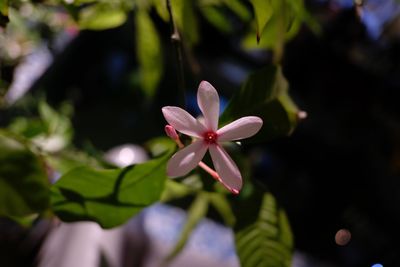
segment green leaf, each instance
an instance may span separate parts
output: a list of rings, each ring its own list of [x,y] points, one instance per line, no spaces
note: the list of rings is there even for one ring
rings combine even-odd
[[[63,150],[56,153],[52,153],[45,156],[46,161],[51,168],[62,174],[64,174],[76,168],[85,166],[96,167],[100,167],[101,165],[96,159],[90,156],[86,153],[78,150],[72,149]]]
[[[0,13],[3,15],[7,16],[8,14],[8,0],[1,0],[0,3]]]
[[[79,19],[78,23],[81,29],[98,30],[103,30],[117,27],[121,25],[126,21],[127,17],[125,10],[121,8],[111,5],[104,3],[98,3],[84,8],[79,15]]]
[[[243,38],[242,45],[247,49],[274,49],[276,54],[282,54],[283,50],[284,42],[289,40],[295,36],[298,32],[302,23],[306,23],[315,33],[321,32],[319,25],[313,17],[309,14],[304,5],[304,0],[253,0],[252,2],[256,17],[256,26]]]
[[[197,193],[195,189],[191,188],[186,185],[179,182],[176,182],[170,179],[169,178],[166,182],[165,188],[159,201],[166,202],[176,199],[182,198],[192,194]]]
[[[237,15],[241,20],[246,21],[250,20],[252,16],[252,15],[248,8],[239,0],[223,0],[223,3]]]
[[[253,115],[263,118],[263,126],[258,134],[250,140],[255,141],[267,141],[279,137],[291,134],[298,123],[298,110],[288,93],[288,84],[282,73],[281,66],[270,65],[250,75],[240,90],[235,94],[223,113],[220,119],[220,124],[223,125],[241,117]]]
[[[39,111],[40,119],[38,118],[16,117],[8,127],[11,132],[21,135],[30,140],[43,151],[50,152],[55,152],[61,150],[71,143],[73,134],[73,130],[70,118],[56,111],[43,101],[39,101]]]
[[[226,225],[231,226],[235,225],[235,217],[228,201],[224,195],[219,193],[211,193],[209,196],[209,200],[211,205],[216,209],[223,219]]]
[[[53,152],[58,151],[64,148],[71,142],[73,134],[73,128],[70,119],[66,116],[56,111],[51,107],[44,101],[39,102],[39,114],[44,124],[46,130],[47,131],[33,138],[33,142],[44,150],[46,151]]]
[[[293,238],[289,223],[285,213],[282,209],[278,207],[275,198],[269,193],[265,193],[261,199],[261,203],[256,220],[247,226],[235,229],[235,240],[237,253],[240,261],[242,267],[290,267],[292,258],[293,248]],[[237,220],[241,220],[240,215]]]
[[[194,1],[180,0],[171,0],[171,5],[174,18],[175,22],[183,37],[183,40],[190,45],[195,45],[199,40],[199,34],[197,17],[194,10],[195,6],[194,5]]]
[[[167,8],[166,1],[164,0],[153,0],[153,5],[155,8],[157,13],[160,17],[162,19],[166,22],[170,21],[169,20],[169,16]]]
[[[205,217],[208,209],[208,197],[206,193],[200,192],[192,203],[188,210],[186,222],[182,230],[181,235],[175,246],[166,258],[165,261],[168,262],[174,259],[182,250],[189,239],[190,235],[197,225],[201,219]]]
[[[207,19],[207,21],[215,27],[222,32],[229,33],[233,31],[233,28],[231,23],[229,20],[221,10],[214,6],[205,6],[200,8],[200,10],[205,18]]]
[[[0,216],[11,216],[20,217],[43,211],[49,206],[49,186],[47,181],[47,177],[44,164],[38,157],[31,152],[25,144],[8,134],[0,131]]]
[[[137,33],[136,37],[137,47],[136,51],[139,63],[139,76],[142,87],[147,96],[154,96],[155,93],[163,74],[163,60],[162,47],[158,33],[150,17],[146,11],[138,10],[136,14],[136,29]]]
[[[304,2],[304,0],[290,0],[286,2],[288,3],[286,4],[290,7],[292,14],[292,19],[301,21],[297,23],[300,24],[301,22],[305,22],[310,29],[316,33],[320,33],[321,29],[320,25],[317,21],[308,11],[305,7]],[[296,30],[296,34],[297,32],[299,30]]]
[[[145,163],[127,167],[126,169],[98,170],[87,167],[83,167],[77,168],[65,174],[55,183],[51,189],[51,202],[53,210],[58,217],[64,221],[68,222],[86,220],[94,221],[104,228],[111,228],[122,224],[146,207],[158,201],[163,190],[166,178],[166,164],[176,147],[171,145],[161,156]]]
[[[259,41],[260,37],[260,36],[268,22],[271,18],[273,14],[273,5],[271,1],[275,1],[273,0],[250,0],[250,1],[253,6],[257,24],[256,37],[257,35],[257,41]],[[280,0],[278,1],[282,1],[284,0]]]
[[[0,25],[1,27],[5,27],[9,21],[8,12],[8,0],[0,0]]]

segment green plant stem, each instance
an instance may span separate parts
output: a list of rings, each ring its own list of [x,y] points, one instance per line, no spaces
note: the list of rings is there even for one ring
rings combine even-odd
[[[166,0],[167,7],[170,18],[171,40],[174,49],[176,62],[177,66],[177,72],[178,86],[180,93],[179,99],[180,105],[184,108],[186,107],[185,96],[185,85],[184,74],[183,61],[182,44],[180,35],[178,29],[174,20],[171,3],[170,0]]]
[[[277,37],[276,35],[277,41],[274,50],[273,59],[273,63],[276,65],[280,64],[282,61],[284,51],[285,35],[286,30],[285,26],[286,22],[286,5],[285,1],[281,1],[279,5],[280,10],[280,15],[278,18],[278,22]]]

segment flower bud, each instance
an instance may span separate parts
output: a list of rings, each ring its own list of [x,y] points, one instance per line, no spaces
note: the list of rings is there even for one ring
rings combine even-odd
[[[178,141],[179,137],[175,129],[170,125],[166,125],[165,127],[165,131],[167,135],[168,136],[172,139],[176,141],[177,139]]]

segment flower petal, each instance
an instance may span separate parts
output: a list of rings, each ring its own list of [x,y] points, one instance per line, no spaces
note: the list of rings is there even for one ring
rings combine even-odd
[[[194,118],[194,117],[184,110],[178,107],[171,106],[167,106],[162,108],[163,115],[169,124],[178,131],[184,134],[189,135],[195,137],[202,137],[202,135],[206,130],[202,124]]]
[[[199,107],[204,116],[205,121],[205,125],[209,130],[216,131],[218,127],[219,109],[219,96],[216,90],[210,83],[206,81],[202,81],[199,86],[197,94],[197,99]]]
[[[185,175],[195,168],[204,156],[206,152],[208,147],[203,140],[198,140],[193,143],[174,154],[167,164],[167,175],[171,177],[176,177]]]
[[[218,137],[218,141],[229,141],[238,140],[250,137],[254,135],[262,128],[263,122],[261,118],[254,116],[246,116],[248,117],[243,117],[228,124],[223,127],[217,131]]]
[[[210,154],[215,168],[221,179],[221,181],[224,185],[226,187],[231,191],[235,193],[238,193],[242,187],[242,179],[240,171],[235,163],[223,148],[219,145],[211,145],[209,148]]]

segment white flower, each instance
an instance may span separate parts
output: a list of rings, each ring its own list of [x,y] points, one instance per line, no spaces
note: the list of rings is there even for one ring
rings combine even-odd
[[[213,86],[206,81],[202,81],[199,86],[197,96],[198,105],[204,117],[204,121],[197,120],[187,112],[179,107],[167,106],[162,108],[163,114],[168,123],[178,131],[182,133],[197,138],[193,143],[182,149],[172,156],[167,165],[167,175],[171,177],[177,177],[186,175],[198,165],[204,156],[208,149],[214,166],[224,186],[233,192],[238,193],[242,187],[242,176],[237,166],[221,145],[221,142],[234,141],[250,137],[257,133],[261,129],[263,122],[261,118],[254,116],[243,117],[230,123],[219,129],[218,130],[219,108],[219,95]]]

